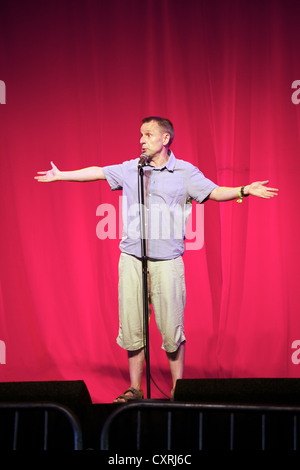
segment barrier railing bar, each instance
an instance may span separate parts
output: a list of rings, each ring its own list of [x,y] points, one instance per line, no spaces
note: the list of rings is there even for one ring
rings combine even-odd
[[[18,429],[19,419],[19,412],[16,410],[14,414],[14,421],[13,438],[13,450],[16,450],[17,446]]]
[[[233,450],[234,446],[234,414],[232,411],[230,414],[230,450]]]
[[[44,435],[43,450],[47,450],[48,448],[48,412],[46,409],[44,412]]]
[[[168,413],[167,434],[167,449],[168,451],[171,450],[171,436],[172,422],[172,418],[170,410]]]
[[[200,411],[199,416],[199,442],[198,444],[199,450],[203,450],[203,412]]]
[[[262,450],[265,450],[265,415],[263,412],[262,417],[261,423],[262,433]]]
[[[137,412],[137,450],[140,450],[140,446],[141,430],[141,412],[139,409]]]
[[[293,417],[293,450],[297,450],[297,417],[295,414]]]

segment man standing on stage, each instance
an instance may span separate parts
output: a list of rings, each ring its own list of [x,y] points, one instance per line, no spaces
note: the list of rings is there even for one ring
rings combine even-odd
[[[202,203],[209,199],[220,202],[243,198],[249,195],[268,199],[278,195],[278,189],[267,187],[268,181],[258,182],[239,187],[220,187],[205,177],[198,168],[185,161],[176,159],[170,147],[174,137],[174,127],[168,119],[152,116],[142,120],[140,144],[142,153],[149,164],[145,168],[145,184],[147,203],[147,252],[149,279],[149,298],[154,310],[157,325],[162,337],[162,348],[166,351],[173,383],[172,396],[177,379],[183,378],[185,348],[184,313],[186,292],[182,257],[184,250],[185,224],[191,209],[190,199]],[[114,401],[121,402],[143,398],[141,385],[145,356],[143,338],[142,275],[141,246],[140,231],[132,230],[132,216],[129,211],[123,219],[124,224],[123,235],[120,245],[121,254],[119,264],[119,331],[117,343],[128,352],[130,387]],[[71,181],[81,182],[86,181],[107,180],[112,190],[122,190],[129,208],[138,203],[138,158],[120,164],[101,167],[95,166],[73,171],[61,171],[51,162],[52,170],[40,172],[35,178],[40,182]],[[164,224],[167,219],[169,225],[167,237]],[[167,217],[156,217],[158,207],[160,214],[167,214]]]

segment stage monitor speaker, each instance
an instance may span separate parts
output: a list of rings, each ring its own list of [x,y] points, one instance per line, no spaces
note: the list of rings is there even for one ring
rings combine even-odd
[[[22,382],[4,382],[0,383],[0,402],[8,402],[12,403],[21,402],[48,402],[60,404],[66,406],[75,412],[77,412],[84,406],[92,403],[89,393],[84,381],[80,380],[76,381],[44,381]]]
[[[185,379],[177,380],[174,395],[174,401],[185,402],[204,403],[237,404],[259,404],[282,405],[300,405],[300,379],[290,378],[248,378],[234,379],[230,378],[226,379]]]

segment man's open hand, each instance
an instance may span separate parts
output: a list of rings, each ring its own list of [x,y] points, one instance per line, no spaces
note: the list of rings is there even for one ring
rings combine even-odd
[[[278,189],[276,188],[271,188],[266,186],[269,182],[269,180],[265,180],[267,181],[255,182],[253,183],[248,186],[247,186],[245,195],[250,194],[250,195],[263,198],[268,199],[278,195]]]
[[[39,175],[34,177],[38,182],[52,182],[57,181],[61,178],[59,178],[60,172],[53,162],[51,162],[52,169],[47,171],[41,171],[37,173]]]

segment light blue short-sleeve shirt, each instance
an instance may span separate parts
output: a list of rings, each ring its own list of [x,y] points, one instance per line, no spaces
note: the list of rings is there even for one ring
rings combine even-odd
[[[144,208],[139,203],[140,185],[138,169],[138,158],[126,161],[121,164],[102,167],[104,174],[112,190],[123,190],[122,210],[123,222],[123,233],[120,245],[121,251],[140,258],[142,251],[141,245],[140,214],[143,209],[145,224],[144,236],[146,240],[147,256],[154,259],[173,259],[183,255],[186,223],[192,208],[192,199],[202,204],[217,185],[205,177],[199,169],[190,163],[176,158],[172,151],[166,164],[161,167],[144,166]]]

